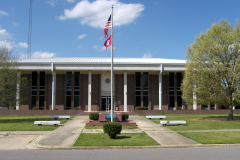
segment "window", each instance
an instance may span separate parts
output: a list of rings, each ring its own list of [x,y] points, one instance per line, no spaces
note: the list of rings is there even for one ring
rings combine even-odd
[[[79,108],[79,99],[80,93],[79,95],[80,91],[80,76],[79,72],[74,72],[74,108]]]
[[[71,109],[72,94],[72,72],[67,72],[66,75],[66,110]]]
[[[66,108],[67,110],[72,108],[72,100],[73,102],[73,107],[75,108],[79,108],[80,100],[80,73],[75,71],[73,75],[72,72],[67,72],[66,75]]]
[[[175,108],[175,87],[174,83],[175,77],[174,72],[170,72],[169,75],[169,109],[172,110]]]
[[[39,110],[44,110],[44,106],[45,94],[45,72],[40,72],[40,80],[39,95]]]
[[[145,106],[148,110],[149,98],[149,79],[148,72],[143,72],[143,74],[141,77],[141,72],[136,72],[135,75],[135,80],[136,84],[135,89],[135,94],[136,106],[141,106],[141,102],[143,101],[143,106]],[[141,84],[142,81],[142,86]]]
[[[177,107],[182,107],[182,103],[183,105],[182,100],[182,96],[181,98],[182,94],[182,91],[180,89],[182,81],[182,73],[177,73]]]
[[[37,72],[32,72],[32,90],[31,103],[31,107],[30,108],[32,109],[38,107],[36,106],[37,98]]]
[[[135,80],[136,84],[135,88],[135,92],[136,106],[141,106],[141,72],[136,72],[135,75]]]

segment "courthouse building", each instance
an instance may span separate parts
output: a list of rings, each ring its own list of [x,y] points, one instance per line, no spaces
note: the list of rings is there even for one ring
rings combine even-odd
[[[29,97],[28,100],[16,106],[16,110],[29,110],[33,109],[44,110],[60,110],[79,109],[85,111],[108,111],[111,107],[111,58],[58,58],[35,59],[26,59],[18,61],[19,68],[18,76],[24,76],[28,78],[29,86],[20,97],[24,96]],[[174,110],[180,107],[184,110],[211,108],[208,106],[203,106],[195,104],[192,106],[188,106],[183,102],[181,97],[182,93],[180,87],[185,69],[186,60],[178,60],[154,58],[114,58],[113,63],[114,64],[113,71],[113,98],[115,109],[126,112],[131,110],[138,106],[144,106],[149,110]],[[216,109],[217,109],[217,106],[212,106]]]

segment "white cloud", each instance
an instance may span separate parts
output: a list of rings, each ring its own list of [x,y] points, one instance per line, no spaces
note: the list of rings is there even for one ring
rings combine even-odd
[[[87,34],[81,34],[83,35],[79,35],[78,38],[79,40],[84,38],[86,35]]]
[[[0,27],[0,41],[3,40],[10,39],[11,37],[11,35],[6,31],[8,30],[1,29],[1,25]]]
[[[74,3],[76,1],[74,0],[67,0],[68,3]]]
[[[24,48],[28,48],[28,44],[24,42],[19,42],[17,46],[17,47]]]
[[[0,41],[0,47],[5,47],[10,50],[13,50],[11,49],[15,46],[14,42],[10,42],[5,40],[6,41]]]
[[[97,39],[97,40],[101,40],[105,37],[100,37],[98,38]]]
[[[105,51],[106,49],[106,47],[105,46],[95,45],[91,48],[93,48],[100,51]],[[112,46],[108,47],[107,51],[108,50],[112,48],[111,47]],[[115,48],[114,47],[114,49],[115,49]]]
[[[84,0],[77,3],[75,7],[71,9],[66,9],[64,10],[64,14],[58,17],[61,20],[80,18],[81,25],[82,24],[86,24],[92,27],[99,28],[104,28],[106,22],[111,12],[112,5],[114,5],[114,26],[118,26],[125,25],[132,23],[136,18],[140,16],[141,13],[144,9],[144,5],[137,3],[133,4],[129,3],[130,4],[125,4],[116,0],[97,0],[93,2],[89,2],[88,0]]]
[[[13,26],[19,26],[19,23],[17,22],[12,22]]]
[[[97,45],[95,45],[91,48],[98,49],[100,47]]]
[[[52,6],[54,6],[57,1],[58,0],[48,0],[47,3],[48,3]]]
[[[56,53],[52,53],[46,52],[36,51],[38,52],[35,52],[31,54],[31,58],[50,58],[55,57]],[[21,54],[20,57],[20,59],[26,59],[27,58],[27,54]]]
[[[152,54],[150,53],[145,53],[142,58],[152,58]]]
[[[37,51],[38,52],[34,52],[31,56],[31,58],[50,58],[55,57],[56,53],[43,52]]]
[[[78,44],[77,49],[82,47],[83,46],[79,45]]]
[[[3,15],[7,16],[9,14],[7,12],[3,11],[0,10],[0,17]]]

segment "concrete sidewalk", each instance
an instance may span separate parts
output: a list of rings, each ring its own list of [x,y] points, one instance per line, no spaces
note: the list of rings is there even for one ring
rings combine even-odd
[[[195,145],[201,145],[201,144],[192,140],[182,136],[160,125],[158,125],[154,123],[139,116],[130,116],[130,118],[128,119],[135,121],[138,127],[143,131],[149,136],[162,146],[174,146]]]
[[[55,130],[48,134],[42,139],[37,143],[37,145],[46,146],[57,146],[66,147],[73,146],[73,144],[74,144],[81,133],[85,126],[86,121],[90,119],[89,118],[88,116],[78,116],[73,119],[69,121],[62,126],[60,126]]]

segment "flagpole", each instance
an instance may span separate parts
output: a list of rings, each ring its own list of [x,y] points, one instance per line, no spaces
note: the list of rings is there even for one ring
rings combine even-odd
[[[113,122],[113,112],[114,108],[113,101],[113,6],[112,4],[112,8],[111,23],[112,21],[111,25],[111,29],[112,27],[111,32],[111,44],[112,42],[111,49],[111,122]]]

